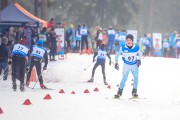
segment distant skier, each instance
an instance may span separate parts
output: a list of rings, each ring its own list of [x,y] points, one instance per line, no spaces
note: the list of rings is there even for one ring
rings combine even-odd
[[[29,86],[30,83],[29,82],[31,74],[32,69],[35,65],[37,73],[39,79],[40,85],[40,86],[42,89],[46,89],[46,86],[44,86],[43,81],[42,75],[41,68],[42,59],[44,58],[45,62],[45,64],[43,68],[43,70],[46,70],[47,68],[48,60],[48,56],[47,51],[43,46],[43,42],[42,40],[38,40],[37,43],[37,45],[33,45],[32,50],[30,50],[31,55],[30,66],[28,67],[27,68],[28,73],[27,76],[26,86]]]
[[[105,70],[105,66],[106,56],[108,56],[109,60],[110,60],[109,65],[111,65],[111,58],[109,54],[105,49],[105,44],[101,44],[101,45],[98,51],[96,52],[95,53],[93,57],[93,62],[95,62],[95,58],[97,55],[97,60],[94,66],[92,71],[92,75],[90,80],[87,82],[93,82],[94,80],[94,76],[96,68],[100,65],[101,65],[102,69],[103,78],[104,82],[105,85],[109,85],[108,84],[106,80]]]
[[[134,97],[138,97],[137,91],[138,81],[138,77],[139,71],[138,73],[138,68],[141,64],[141,60],[142,54],[140,51],[138,44],[134,44],[133,41],[133,35],[129,34],[128,36],[127,34],[126,40],[126,44],[121,47],[119,51],[115,56],[115,69],[119,70],[118,59],[119,55],[123,54],[122,55],[122,59],[124,62],[123,70],[122,74],[122,79],[120,84],[119,89],[116,95],[115,94],[115,98],[119,98],[122,95],[123,89],[127,80],[129,72],[131,71],[133,75],[134,79],[133,89],[132,92],[132,96]]]
[[[15,90],[17,89],[16,80],[17,79],[16,75],[18,74],[20,76],[19,81],[20,79],[20,90],[23,91],[24,91],[24,79],[26,64],[26,57],[28,53],[29,50],[27,46],[26,45],[26,39],[24,38],[19,42],[21,43],[15,44],[15,45],[12,52],[12,81],[13,87],[11,87]]]

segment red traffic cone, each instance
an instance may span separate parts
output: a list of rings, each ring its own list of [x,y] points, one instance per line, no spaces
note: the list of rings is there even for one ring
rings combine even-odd
[[[84,93],[90,93],[88,89],[85,89]]]
[[[0,114],[3,114],[4,113],[2,109],[0,107]]]
[[[23,104],[24,105],[31,105],[32,104],[29,99],[26,99]]]
[[[75,94],[75,91],[72,91],[71,94]]]
[[[99,90],[97,87],[93,90],[96,92],[100,91]]]
[[[47,100],[52,98],[51,97],[50,94],[47,94],[44,98],[45,99]]]
[[[65,93],[63,89],[62,89],[58,92],[64,94]]]
[[[109,85],[108,84],[107,88],[111,89],[111,86]]]

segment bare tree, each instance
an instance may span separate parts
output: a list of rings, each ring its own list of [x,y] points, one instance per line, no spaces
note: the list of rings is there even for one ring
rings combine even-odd
[[[8,0],[1,0],[0,5],[0,10],[1,10],[7,6],[8,2]]]
[[[45,20],[49,19],[48,18],[48,0],[41,0],[41,18]]]

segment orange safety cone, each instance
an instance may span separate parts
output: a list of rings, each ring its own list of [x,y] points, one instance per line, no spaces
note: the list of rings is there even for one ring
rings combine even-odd
[[[109,85],[108,84],[107,88],[111,89],[111,86]]]
[[[89,48],[87,53],[90,54],[94,53],[92,52],[92,48]]]
[[[48,94],[43,98],[46,100],[52,99],[51,98],[50,94]]]
[[[63,89],[62,88],[59,92],[59,93],[64,94],[65,93]]]
[[[100,90],[96,87],[94,90],[94,92],[98,92]]]
[[[72,91],[71,94],[75,94],[75,91]]]
[[[3,114],[4,113],[2,109],[0,107],[0,114]]]
[[[30,82],[37,82],[37,78],[36,69],[34,66],[31,72]]]
[[[88,89],[85,89],[84,93],[90,93]]]
[[[29,99],[26,99],[23,104],[24,105],[31,105],[32,104]]]

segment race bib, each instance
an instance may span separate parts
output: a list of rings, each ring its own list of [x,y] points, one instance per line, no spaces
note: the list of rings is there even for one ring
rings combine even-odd
[[[14,53],[19,52],[23,52],[21,53],[27,54],[28,52],[28,48],[20,44],[16,44],[14,47],[12,52]]]
[[[166,42],[164,42],[163,45],[164,48],[168,48],[169,46],[170,45]]]
[[[136,61],[137,57],[137,53],[136,52],[134,53],[123,53],[123,56],[125,60],[129,62],[133,62]]]
[[[115,31],[113,30],[108,30],[108,34],[110,35],[111,34],[115,34]]]
[[[99,33],[98,40],[102,40],[103,38],[103,34],[101,33]]]
[[[33,47],[32,55],[35,56],[42,58],[44,56],[45,50],[36,46],[37,47]]]
[[[87,33],[87,29],[81,29],[81,35],[86,35]]]
[[[80,36],[79,31],[76,31],[76,37],[81,37],[81,34]]]
[[[180,42],[179,40],[176,44],[176,46],[180,47]]]

